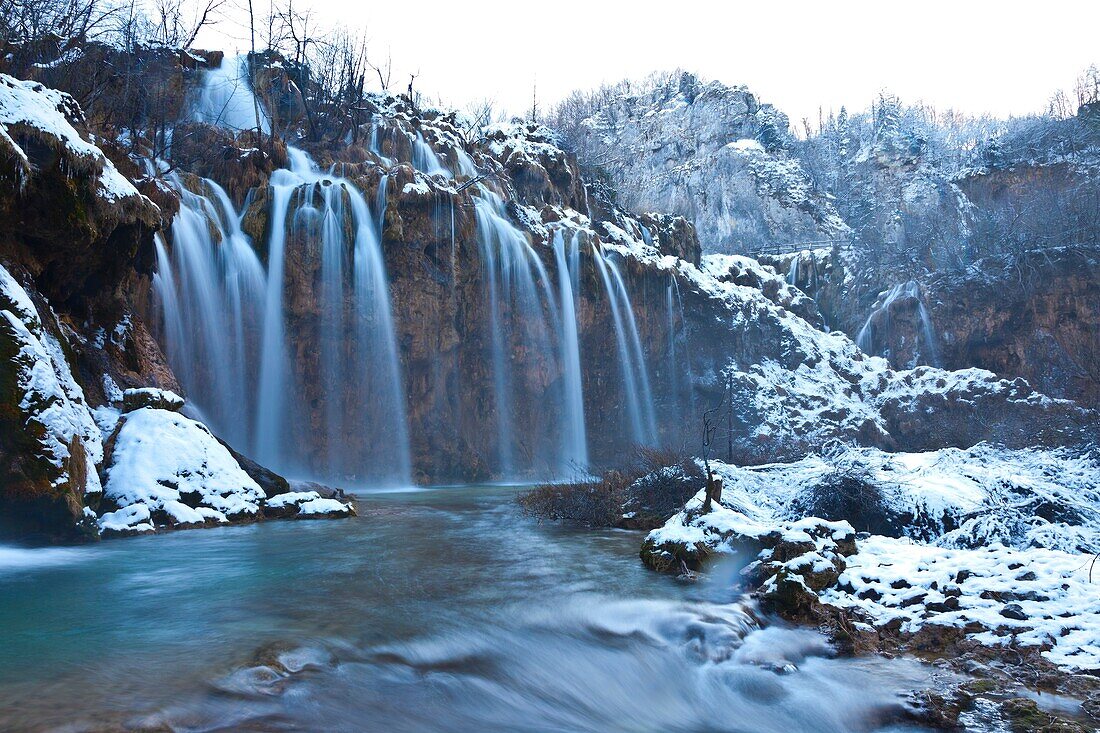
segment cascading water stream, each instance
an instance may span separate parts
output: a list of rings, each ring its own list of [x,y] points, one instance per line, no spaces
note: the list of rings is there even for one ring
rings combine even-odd
[[[157,239],[158,274],[154,283],[163,314],[168,356],[185,387],[201,383],[208,398],[205,412],[224,427],[223,437],[240,445],[247,445],[253,412],[245,388],[249,378],[245,333],[262,319],[262,300],[265,278],[262,266],[240,226],[239,219],[223,189],[211,181],[203,181],[204,196],[185,189],[177,176],[169,179],[181,196],[181,208],[172,225],[172,251],[170,256],[161,239]]]
[[[568,466],[576,470],[586,470],[588,465],[587,439],[586,434],[576,303],[576,295],[579,290],[579,235],[575,232],[568,242],[568,252],[563,233],[559,230],[554,233],[553,246],[558,274],[561,309],[562,337],[562,353],[564,372],[564,407],[563,456]]]
[[[803,253],[796,253],[793,257],[790,263],[787,279],[788,284],[797,287],[799,278],[799,268]]]
[[[234,444],[248,448],[258,460],[286,473],[369,483],[408,483],[411,474],[404,396],[386,276],[374,215],[362,194],[348,181],[319,171],[304,151],[288,148],[289,167],[272,173],[265,269],[240,227],[240,218],[222,189],[207,181],[208,196],[190,193],[177,181],[183,203],[172,229],[172,256],[159,247],[157,280],[168,351],[182,382],[215,431]],[[288,256],[299,269],[313,247],[319,256],[315,316],[294,315],[295,356],[288,340]],[[316,373],[307,365],[316,356]],[[297,338],[309,345],[303,352]]]
[[[523,232],[514,226],[506,216],[503,202],[496,193],[479,184],[478,195],[474,199],[479,244],[484,264],[490,323],[494,402],[496,410],[498,471],[503,478],[511,478],[536,471],[549,474],[563,470],[569,459],[563,459],[560,440],[554,441],[556,425],[552,424],[549,405],[527,399],[524,406],[532,413],[531,425],[540,429],[517,437],[514,431],[517,392],[522,388],[512,367],[512,358],[517,351],[552,362],[559,358],[555,335],[562,332],[548,273]],[[525,455],[523,465],[518,464],[516,455],[517,441],[522,441]]]
[[[248,56],[226,56],[222,59],[218,67],[204,72],[192,113],[194,121],[220,126],[235,131],[258,129],[269,135],[271,130],[269,118],[249,87],[247,68]]]
[[[656,442],[656,423],[648,375],[629,295],[616,265],[598,248],[593,248],[593,256],[607,295],[611,309],[624,385],[624,392],[632,437],[638,445],[651,445]]]
[[[382,151],[381,140],[381,132],[382,128],[378,116],[372,119],[371,133],[369,143],[369,150],[373,153],[380,159],[384,167],[390,168],[394,165],[394,161],[389,157],[385,156]]]
[[[375,209],[377,213],[377,226],[378,238],[381,243],[383,238],[386,212],[388,204],[388,188],[389,174],[383,174],[380,179],[376,198]]]
[[[685,314],[683,300],[678,281],[675,275],[670,275],[671,287],[674,294],[679,317],[679,333],[672,332],[670,324],[670,348],[672,360],[670,364],[674,381],[680,369],[684,370],[683,380],[680,384],[680,390],[677,394],[677,403],[680,408],[682,417],[694,417],[696,409],[695,394],[693,386],[693,375],[691,359],[691,350],[688,338],[687,322]],[[688,396],[688,405],[689,411],[686,416],[682,413],[684,406],[680,401],[685,390]],[[675,348],[676,340],[682,340],[683,347],[678,354]]]
[[[918,283],[912,280],[892,286],[881,303],[873,309],[856,337],[856,343],[865,353],[873,354],[875,334],[880,328],[888,331],[891,327],[891,309],[895,302],[903,298],[911,299],[916,302],[918,315],[920,320],[923,339],[928,350],[928,360],[932,366],[941,366],[941,360],[930,315],[923,301]]]
[[[678,285],[675,275],[670,274],[668,284],[666,288],[666,305],[668,321],[668,357],[667,361],[669,393],[677,416],[681,418],[686,416],[685,406],[682,398],[686,386],[690,385],[690,381],[686,379],[682,382],[679,376],[682,366],[677,346],[678,339],[686,339],[686,332],[684,328],[683,307]]]
[[[415,169],[428,175],[438,175],[447,178],[453,178],[451,171],[444,166],[435,152],[425,140],[422,134],[417,132],[412,143],[412,164]]]

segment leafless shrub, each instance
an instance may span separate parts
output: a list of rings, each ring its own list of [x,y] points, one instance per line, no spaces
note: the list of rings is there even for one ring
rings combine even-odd
[[[633,526],[648,526],[666,519],[703,486],[703,473],[692,459],[679,450],[668,448],[637,447],[624,465],[606,472],[598,479],[540,485],[518,497],[517,501],[526,514],[541,519],[588,527]],[[624,508],[627,513],[645,517],[636,522],[624,520]]]

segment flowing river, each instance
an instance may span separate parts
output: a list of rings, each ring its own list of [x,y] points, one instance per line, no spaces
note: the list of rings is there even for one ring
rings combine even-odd
[[[900,722],[904,692],[936,684],[934,668],[903,659],[837,659],[817,633],[756,622],[730,592],[706,584],[686,585],[644,569],[637,557],[641,534],[623,531],[583,532],[537,523],[522,516],[511,500],[515,488],[438,489],[366,496],[356,520],[266,523],[117,540],[77,548],[0,549],[0,730],[401,731],[680,731],[709,732],[918,730]]]

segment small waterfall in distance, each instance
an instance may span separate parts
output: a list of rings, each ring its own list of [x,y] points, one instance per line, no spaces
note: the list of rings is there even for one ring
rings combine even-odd
[[[267,114],[257,102],[249,86],[247,71],[248,57],[225,55],[217,68],[206,71],[193,106],[193,120],[237,131],[259,129],[266,134],[270,134],[271,128]]]
[[[890,309],[895,302],[903,298],[916,300],[918,315],[921,322],[923,339],[928,350],[927,358],[931,366],[942,366],[934,330],[930,316],[921,296],[920,287],[916,281],[910,280],[906,282],[893,285],[879,304],[874,307],[856,337],[856,343],[864,352],[873,355],[874,335],[877,329],[890,329],[891,325]]]

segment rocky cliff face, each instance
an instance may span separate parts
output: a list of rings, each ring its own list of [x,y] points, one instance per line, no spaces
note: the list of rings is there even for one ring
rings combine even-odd
[[[910,281],[895,282],[881,291],[870,304],[860,307],[858,299],[852,299],[841,258],[826,250],[765,259],[808,294],[812,295],[830,323],[852,335],[868,353],[884,356],[896,368],[911,368],[919,364],[934,364],[948,369],[983,368],[1008,378],[1021,377],[1046,394],[1074,400],[1090,407],[1097,406],[1097,377],[1094,367],[1100,342],[1100,329],[1095,306],[1099,257],[1096,246],[1081,245],[1022,251],[1016,254],[984,257],[960,272],[927,272]]]
[[[828,198],[815,191],[798,161],[787,152],[792,141],[786,116],[770,105],[761,103],[744,87],[729,87],[717,82],[702,83],[690,73],[675,74],[638,93],[617,95],[603,102],[569,134],[567,142],[586,164],[606,172],[626,209],[671,212],[694,222],[705,249],[715,252],[746,252],[765,244],[827,240],[845,236],[849,230]]]
[[[1100,285],[1100,254],[1095,247],[1049,249],[983,259],[961,274],[938,274],[923,281],[921,290],[934,328],[937,352],[943,365],[950,368],[974,365],[1007,376],[1020,376],[1049,395],[1069,398],[1094,407],[1100,398],[1100,378],[1095,367],[1100,357],[1100,322],[1096,294]],[[883,332],[880,348],[890,352],[892,361],[912,359],[912,345],[925,342],[913,303],[898,305],[891,314],[891,327]]]
[[[118,298],[122,285],[138,270],[151,264],[146,247],[160,217],[157,208],[77,129],[84,123],[78,107],[69,95],[0,74],[0,156],[4,156],[0,180],[0,310],[5,318],[0,323],[0,404],[0,487],[0,513],[12,530],[69,538],[95,529],[94,514],[85,516],[85,500],[102,492],[96,466],[103,458],[102,439],[74,367],[76,331],[95,318],[120,318]]]

